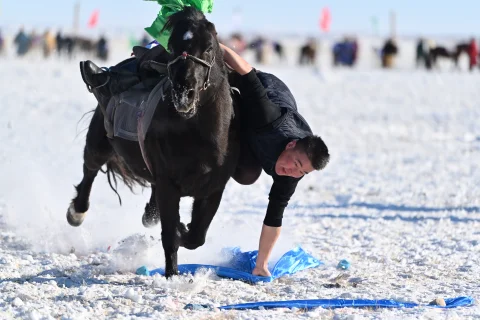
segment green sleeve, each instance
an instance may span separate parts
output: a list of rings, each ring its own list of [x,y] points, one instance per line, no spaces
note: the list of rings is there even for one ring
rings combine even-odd
[[[205,13],[211,13],[213,8],[213,0],[143,0],[146,1],[156,1],[162,7],[156,19],[150,27],[145,28],[148,34],[152,36],[155,39],[164,47],[168,50],[168,42],[170,35],[170,31],[165,31],[161,33],[161,31],[166,22],[167,18],[171,15],[177,12],[182,10],[184,6],[192,6]]]

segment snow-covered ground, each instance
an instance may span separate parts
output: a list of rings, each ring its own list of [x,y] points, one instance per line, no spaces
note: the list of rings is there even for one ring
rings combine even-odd
[[[141,218],[150,190],[131,194],[125,187],[119,187],[124,203],[121,207],[102,173],[93,186],[90,211],[84,224],[79,228],[69,227],[65,217],[67,207],[82,176],[82,151],[90,114],[81,120],[83,114],[93,108],[95,100],[82,83],[76,61],[45,61],[32,57],[22,61],[5,56],[0,63],[0,318],[61,319],[139,318],[172,319],[301,319],[305,318],[340,319],[380,318],[464,319],[479,317],[480,306],[447,310],[427,308],[392,310],[341,309],[247,311],[191,311],[182,309],[189,303],[220,305],[258,301],[327,298],[393,299],[426,304],[434,299],[469,295],[478,300],[480,293],[480,74],[440,71],[429,73],[403,68],[391,71],[376,70],[368,63],[356,70],[267,66],[259,69],[273,72],[287,83],[296,97],[299,108],[316,133],[323,137],[330,149],[331,162],[323,172],[311,174],[303,179],[285,214],[283,233],[274,253],[276,257],[298,244],[324,262],[324,266],[267,284],[251,285],[236,281],[220,279],[208,272],[191,277],[183,276],[167,281],[161,277],[135,276],[135,269],[142,265],[154,268],[164,266],[159,227],[152,230],[143,229]],[[270,177],[263,175],[255,185],[245,187],[229,181],[220,209],[209,231],[206,244],[195,251],[179,250],[179,263],[218,263],[222,247],[239,246],[246,251],[256,249],[270,185]],[[330,285],[341,272],[334,267],[342,259],[348,259],[352,265],[339,289]],[[181,202],[182,219],[187,222],[191,201],[186,199]],[[408,66],[414,60],[404,56],[398,65]]]

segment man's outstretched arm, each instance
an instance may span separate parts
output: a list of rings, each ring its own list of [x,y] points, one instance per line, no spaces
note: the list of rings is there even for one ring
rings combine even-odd
[[[299,180],[291,177],[276,177],[272,186],[269,197],[269,203],[264,221],[260,238],[259,249],[255,268],[252,273],[255,275],[267,276],[271,276],[271,275],[268,269],[268,263],[274,246],[280,236],[283,216],[283,213],[291,197],[294,193]]]
[[[271,227],[263,224],[259,243],[259,247],[258,254],[255,267],[252,273],[254,275],[271,277],[271,273],[268,269],[268,262],[272,252],[274,246],[280,235],[281,231],[281,227]]]
[[[239,80],[236,84],[241,91],[242,103],[242,107],[244,115],[247,120],[248,126],[254,129],[263,128],[278,119],[282,114],[280,109],[278,106],[271,102],[267,95],[267,92],[260,80],[257,76],[255,71],[251,65],[231,49],[222,44],[220,45],[224,51],[224,61],[234,69],[240,75]]]

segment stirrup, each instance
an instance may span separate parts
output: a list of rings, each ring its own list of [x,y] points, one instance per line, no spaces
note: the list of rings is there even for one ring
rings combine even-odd
[[[90,93],[94,93],[93,92],[92,90],[97,89],[104,86],[109,82],[111,78],[109,74],[107,74],[107,77],[105,81],[101,84],[97,86],[93,87],[89,84],[84,81],[86,85],[87,89]],[[102,67],[102,70],[107,71],[108,71],[108,68]]]

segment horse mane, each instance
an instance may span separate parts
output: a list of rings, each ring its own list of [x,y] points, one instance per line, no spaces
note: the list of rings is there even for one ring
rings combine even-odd
[[[191,6],[184,6],[182,11],[177,12],[168,17],[166,22],[161,32],[165,31],[171,31],[174,27],[174,26],[183,21],[193,23],[195,28],[197,23],[201,21],[206,21],[206,17],[202,12],[195,8]]]

